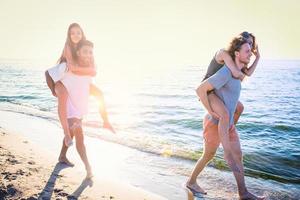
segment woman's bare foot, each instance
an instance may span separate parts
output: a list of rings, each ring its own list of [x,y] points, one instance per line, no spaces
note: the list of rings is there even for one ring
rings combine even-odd
[[[196,182],[192,184],[188,182],[187,181],[186,186],[187,188],[191,190],[192,193],[197,193],[206,194],[208,193],[204,191]]]
[[[103,124],[103,128],[110,130],[112,133],[116,133],[114,129],[110,123],[108,122],[104,122]]]
[[[71,167],[74,167],[74,164],[71,162],[65,157],[60,157],[59,160],[59,162],[67,165]]]
[[[244,195],[240,196],[240,200],[263,200],[266,198],[263,196],[256,196],[253,194],[249,192],[246,192]]]

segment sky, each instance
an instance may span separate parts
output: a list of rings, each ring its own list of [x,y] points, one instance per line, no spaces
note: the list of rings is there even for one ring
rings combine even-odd
[[[192,0],[91,0],[79,1],[63,0],[59,1],[53,0],[28,0],[24,1],[8,0],[0,0],[0,22],[1,26],[0,39],[1,46],[0,51],[0,59],[21,59],[38,61],[45,68],[55,64],[61,53],[66,39],[66,35],[69,24],[76,22],[81,25],[88,39],[94,42],[94,51],[96,63],[101,66],[126,69],[132,67],[137,69],[158,68],[167,68],[179,66],[207,66],[215,52],[219,49],[226,47],[231,38],[243,31],[249,31],[256,35],[262,59],[300,59],[300,22],[299,17],[300,1],[294,0],[281,1],[277,0],[255,0],[249,1],[242,0],[212,1]]]

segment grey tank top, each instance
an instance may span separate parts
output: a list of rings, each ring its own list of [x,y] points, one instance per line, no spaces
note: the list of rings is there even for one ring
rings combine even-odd
[[[213,75],[220,69],[225,65],[223,64],[221,64],[216,61],[215,56],[214,56],[209,65],[205,76],[204,75],[204,79],[202,81],[206,80],[208,78]]]

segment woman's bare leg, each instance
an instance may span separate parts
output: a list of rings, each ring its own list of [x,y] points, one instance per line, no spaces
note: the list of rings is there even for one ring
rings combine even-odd
[[[75,136],[76,142],[76,148],[85,166],[86,171],[87,173],[86,178],[92,178],[93,176],[90,164],[89,163],[86,152],[86,149],[84,143],[84,137],[83,132],[81,127],[76,127],[78,128],[74,129]]]
[[[95,85],[94,84],[90,84],[90,94],[94,96],[96,98],[99,105],[99,112],[103,120],[103,128],[104,128],[108,129],[114,133],[116,133],[115,132],[109,121],[104,100],[103,92]]]
[[[220,118],[219,117],[218,130],[218,134],[222,145],[224,150],[224,157],[227,163],[231,169],[232,171],[236,171],[240,170],[237,167],[236,163],[236,159],[232,153],[232,152],[229,139],[229,126],[230,122],[229,118],[229,114],[224,104],[216,94],[212,93],[208,95],[208,97],[210,105],[214,112],[218,114]]]
[[[52,93],[52,95],[56,97],[55,88],[55,84],[53,80],[49,74],[47,70],[45,73],[46,82],[48,86]]]

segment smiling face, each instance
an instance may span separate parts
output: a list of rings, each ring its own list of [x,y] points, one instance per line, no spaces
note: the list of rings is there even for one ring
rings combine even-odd
[[[78,42],[82,39],[83,35],[83,34],[80,28],[76,26],[75,26],[71,28],[69,34],[70,38],[72,43],[77,44],[78,44]]]
[[[93,47],[92,47],[88,45],[83,45],[77,52],[78,60],[80,63],[80,65],[86,66],[90,66],[92,64],[93,58]]]
[[[245,43],[240,47],[239,51],[236,51],[235,53],[236,59],[240,62],[244,64],[248,64],[250,61],[252,54],[251,49],[251,45],[250,47],[249,43]]]

